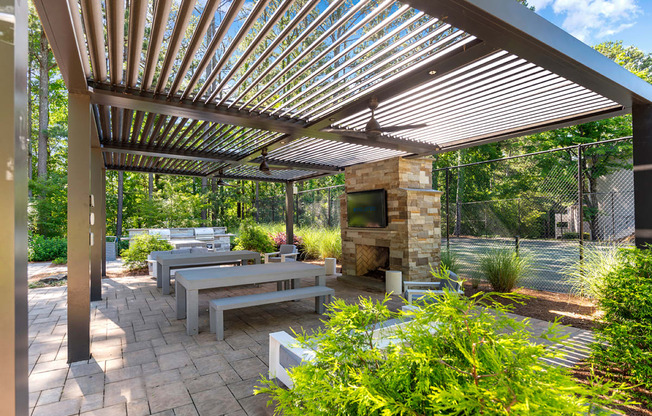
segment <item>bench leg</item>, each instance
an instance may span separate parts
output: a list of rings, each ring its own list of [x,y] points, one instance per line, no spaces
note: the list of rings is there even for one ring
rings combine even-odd
[[[318,296],[316,297],[315,298],[315,309],[316,313],[321,314],[323,314],[325,310],[324,303],[324,296]]]
[[[215,316],[215,312],[214,308],[210,307],[209,308],[209,317],[210,333],[215,333],[215,322],[214,320]]]
[[[177,319],[186,319],[186,289],[182,285],[175,281],[176,308]]]
[[[162,287],[162,267],[160,263],[157,262],[155,263],[156,271],[157,287],[160,288]]]
[[[214,310],[213,320],[212,318],[211,322],[213,323],[216,335],[216,339],[219,341],[224,340],[224,326],[223,311],[221,310]]]
[[[162,294],[167,295],[171,294],[170,293],[170,267],[168,266],[163,266],[162,275],[161,277],[162,281]]]

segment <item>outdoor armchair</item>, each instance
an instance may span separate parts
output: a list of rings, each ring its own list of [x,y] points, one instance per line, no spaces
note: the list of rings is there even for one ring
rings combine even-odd
[[[456,274],[448,270],[448,277],[435,282],[403,281],[404,296],[410,306],[414,300],[418,300],[428,293],[433,294],[444,294],[444,288],[451,292],[455,292],[459,294],[464,294],[461,286],[461,282]]]
[[[276,262],[283,262],[296,261],[299,253],[297,248],[295,245],[285,244],[280,245],[279,252],[265,253],[265,263]]]

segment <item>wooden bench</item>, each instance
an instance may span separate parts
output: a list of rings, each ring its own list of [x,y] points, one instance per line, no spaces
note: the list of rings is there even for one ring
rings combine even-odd
[[[217,340],[224,340],[224,328],[223,311],[242,308],[302,299],[314,297],[316,313],[324,313],[324,302],[319,301],[321,297],[327,297],[326,303],[330,302],[331,297],[335,293],[333,289],[323,286],[311,286],[302,288],[272,292],[216,299],[210,301],[209,306],[209,311],[210,333],[216,333]]]

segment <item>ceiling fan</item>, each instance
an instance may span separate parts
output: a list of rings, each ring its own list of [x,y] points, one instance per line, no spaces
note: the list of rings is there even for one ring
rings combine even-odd
[[[370,139],[376,139],[383,133],[389,133],[398,132],[403,130],[416,129],[427,127],[427,124],[422,124],[402,125],[381,127],[377,120],[375,118],[375,110],[379,107],[379,102],[377,96],[372,96],[369,101],[368,107],[371,111],[371,118],[366,124],[364,132],[355,131],[351,129],[327,129],[326,132],[341,133],[355,138]]]
[[[287,168],[279,167],[270,167],[267,162],[267,158],[268,152],[267,148],[263,148],[261,152],[261,156],[262,160],[260,165],[259,166],[259,170],[263,173],[267,175],[271,175],[272,171],[275,170],[287,170]]]
[[[218,172],[218,176],[219,178],[217,182],[216,183],[217,186],[225,186],[236,187],[236,185],[234,185],[230,184],[223,180],[223,179],[221,176],[223,175],[223,171],[221,168]]]

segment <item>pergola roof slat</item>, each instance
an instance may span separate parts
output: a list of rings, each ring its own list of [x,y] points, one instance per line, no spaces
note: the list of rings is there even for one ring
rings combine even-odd
[[[148,90],[151,88],[158,62],[164,34],[167,26],[171,5],[171,0],[158,0],[154,2],[154,17],[149,39],[144,71],[141,86],[141,90]]]
[[[513,0],[413,0],[408,3],[393,0],[275,1],[179,0],[171,14],[172,0],[132,0],[126,10],[125,0],[105,3],[100,0],[81,0],[81,12],[73,0],[52,0],[69,4],[67,17],[44,0],[34,0],[70,91],[90,94],[97,133],[108,165],[117,169],[197,175],[215,175],[285,182],[311,178],[357,164],[398,156],[411,157],[446,151],[629,112],[634,103],[652,103],[652,87]],[[420,128],[376,136],[364,134],[370,115],[367,102],[374,95],[380,103],[374,114],[381,126],[426,124]],[[276,168],[268,176],[258,170],[262,152],[267,151],[267,162]],[[144,53],[146,21],[152,19]],[[106,43],[102,21],[107,21]]]
[[[216,10],[221,2],[221,0],[208,0],[202,12],[201,17],[194,31],[191,39],[179,68],[174,76],[174,79],[168,92],[168,96],[173,96],[178,90],[189,69],[196,54],[203,41],[205,35],[215,17]]]
[[[171,36],[163,63],[161,67],[157,84],[155,91],[158,93],[163,92],[168,82],[168,79],[173,69],[173,65],[178,53],[189,22],[193,12],[195,0],[181,0],[181,4],[177,13],[174,29]],[[152,58],[157,59],[157,57]]]
[[[226,47],[222,57],[218,60],[217,64],[213,67],[204,84],[195,96],[194,101],[200,101],[211,83],[215,80],[239,45],[241,44],[244,38],[254,25],[271,0],[259,0],[253,7],[251,12],[230,43]]]
[[[113,0],[106,2],[107,15],[109,63],[110,71],[109,73],[111,82],[114,86],[123,83],[124,44],[125,12],[124,0]]]
[[[137,84],[140,67],[142,49],[145,30],[145,23],[147,15],[147,0],[131,0],[129,7],[129,23],[128,42],[127,65],[127,73],[126,86],[135,88]]]
[[[293,0],[283,0],[270,18],[266,21],[264,25],[242,53],[224,76],[215,89],[204,102],[210,102],[214,100],[216,95],[224,90],[226,85],[234,75],[250,57],[254,52],[268,36],[277,22],[285,14],[289,7],[293,4]],[[203,96],[209,83],[205,83],[197,95],[199,96]],[[226,99],[224,96],[218,104],[220,104]]]

